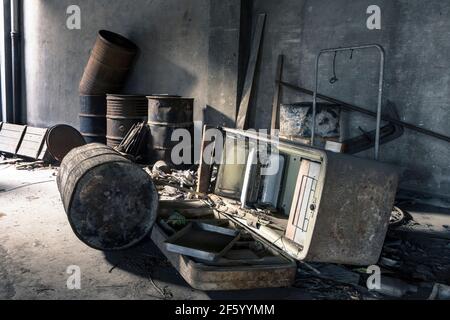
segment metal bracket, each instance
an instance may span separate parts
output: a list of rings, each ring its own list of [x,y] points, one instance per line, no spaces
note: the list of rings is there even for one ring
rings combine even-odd
[[[380,45],[376,44],[371,44],[367,45],[357,46],[325,49],[321,50],[317,56],[316,60],[315,75],[315,86],[313,98],[313,108],[312,127],[311,146],[314,146],[315,138],[316,125],[317,107],[317,99],[319,83],[319,66],[320,58],[323,54],[332,52],[353,51],[357,50],[374,49],[374,48],[378,50],[380,54],[380,67],[379,86],[378,99],[376,127],[375,150],[375,160],[379,160],[380,146],[381,127],[382,115],[382,104],[383,92],[384,78],[385,56],[385,52],[384,48]]]

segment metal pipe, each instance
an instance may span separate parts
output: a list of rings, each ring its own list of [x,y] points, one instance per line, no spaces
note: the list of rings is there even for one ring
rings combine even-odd
[[[425,129],[409,123],[382,115],[381,117],[382,121],[386,121],[396,125],[398,125],[416,132],[442,140],[450,143],[450,137],[427,129]],[[376,113],[371,111],[343,101],[321,94],[317,93],[317,98],[331,103],[340,105],[344,109],[348,111],[353,111],[361,113],[372,117],[376,117],[378,115]],[[306,94],[311,96],[315,95],[313,91],[282,81],[278,82],[283,86],[292,90]]]
[[[20,10],[20,0],[11,0],[11,37],[12,59],[12,81],[13,101],[12,106],[13,110],[12,115],[13,123],[17,124],[20,122],[21,100],[22,89],[21,86],[21,45]]]
[[[319,66],[320,58],[323,54],[333,52],[352,51],[357,50],[372,49],[374,48],[378,50],[380,54],[380,69],[377,112],[376,115],[376,130],[375,153],[375,159],[379,161],[380,141],[381,132],[382,110],[383,87],[384,81],[384,74],[385,56],[385,52],[382,46],[377,44],[370,44],[368,45],[355,46],[349,47],[345,47],[325,49],[321,50],[317,56],[316,60],[315,75],[315,89],[313,93],[313,106],[312,129],[311,145],[314,146],[315,136],[316,119],[317,111],[317,101],[319,85]]]
[[[312,118],[311,139],[311,146],[315,146],[316,126],[317,104],[317,95],[319,87],[319,81],[318,77],[319,69],[319,63],[322,52],[319,52],[319,53],[316,58],[315,71],[315,85],[313,95],[313,113]]]
[[[1,59],[1,80],[2,102],[1,109],[2,117],[2,121],[7,122],[12,122],[12,74],[11,76],[12,66],[11,41],[10,40],[11,22],[11,18],[10,14],[11,10],[11,5],[10,1],[3,1],[0,9],[2,17],[2,25],[1,27],[3,31],[2,38],[0,39],[1,51],[0,55]]]

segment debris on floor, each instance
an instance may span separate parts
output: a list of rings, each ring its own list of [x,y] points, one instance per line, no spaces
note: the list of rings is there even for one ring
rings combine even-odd
[[[367,289],[367,281],[370,275],[367,270],[369,266],[364,267],[303,261],[297,261],[297,266],[284,267],[282,260],[276,255],[267,257],[268,251],[282,252],[274,247],[258,249],[261,243],[248,247],[244,244],[253,239],[249,234],[249,230],[271,230],[272,234],[283,234],[286,222],[273,205],[265,203],[256,203],[244,208],[238,200],[212,194],[196,193],[197,179],[197,167],[186,170],[178,170],[166,162],[161,160],[153,165],[143,167],[149,181],[153,181],[161,203],[195,204],[191,201],[202,201],[205,207],[185,207],[164,211],[166,205],[162,206],[158,222],[159,233],[150,235],[162,251],[167,250],[166,255],[175,254],[208,267],[215,272],[222,266],[235,267],[239,270],[244,266],[252,266],[282,263],[277,267],[286,268],[286,277],[277,282],[269,278],[265,278],[267,282],[259,282],[257,286],[264,287],[276,286],[283,283],[308,292],[316,299],[372,300],[377,299],[425,299],[434,300],[449,299],[450,259],[449,237],[444,236],[449,224],[443,224],[440,230],[443,236],[428,237],[424,230],[432,230],[431,226],[415,221],[413,215],[400,204],[392,210],[389,229],[378,265],[381,269],[380,287],[372,290]],[[195,235],[188,229],[195,224],[209,226],[218,230],[233,230],[238,234],[242,234],[241,239],[237,237],[227,245],[213,252],[193,252],[202,248],[193,245],[194,240],[190,239],[187,245],[176,241],[182,234]],[[169,261],[154,256],[144,257],[141,265],[137,256],[116,259],[109,272],[113,273],[116,268],[137,269],[136,272],[151,272],[154,265],[169,266]],[[29,162],[20,158],[10,159],[2,157],[0,165],[5,168],[12,166],[19,171],[36,171],[52,169],[52,165],[42,160]],[[63,162],[58,175],[59,187],[67,185],[63,180],[67,178],[68,162],[79,166],[83,161],[73,155],[83,148],[89,149],[96,148],[101,149],[106,147],[94,144],[73,150]],[[173,299],[173,294],[169,286],[162,284],[151,276],[146,276],[152,289],[152,297],[158,299]],[[190,283],[195,287],[213,290],[220,288],[237,289],[255,285],[244,282],[239,285],[235,283],[224,283],[216,288],[210,284]],[[124,153],[128,153],[139,144],[140,127],[135,125],[128,144],[122,144]],[[89,246],[106,249],[106,243],[81,237]],[[114,248],[124,249],[129,247],[128,243],[120,243],[113,239],[109,239],[107,244],[114,244]],[[83,207],[90,203],[96,206],[102,198],[96,195],[95,203],[81,195],[77,198],[87,200]],[[211,184],[217,181],[218,168],[214,167]],[[132,164],[130,160],[119,156],[120,162]],[[93,190],[103,190],[97,181]],[[79,235],[87,234],[85,229],[76,231]],[[294,270],[295,278],[290,278],[290,269]],[[168,235],[165,240],[157,239],[164,234]],[[94,227],[89,234],[102,228]],[[185,278],[196,274],[181,274]],[[100,175],[107,178],[107,170]],[[107,200],[113,195],[104,195]],[[169,258],[173,266],[175,260]],[[63,190],[61,195],[69,194]],[[229,219],[234,219],[231,225]],[[232,224],[234,229],[229,229]]]
[[[192,170],[173,170],[165,161],[158,161],[156,164],[150,167],[146,167],[145,170],[150,176],[155,183],[160,194],[161,200],[188,200],[204,197],[206,196],[195,191],[195,187],[197,182],[196,172]]]
[[[145,123],[138,123],[133,126],[120,144],[115,149],[122,154],[133,157],[135,161],[139,162],[143,161],[142,156],[144,153],[144,149],[146,145],[146,141],[149,133]]]

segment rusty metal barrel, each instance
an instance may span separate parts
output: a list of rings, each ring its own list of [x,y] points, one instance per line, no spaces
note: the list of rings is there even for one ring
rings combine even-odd
[[[191,141],[194,141],[193,135],[194,127],[193,119],[194,99],[188,98],[183,98],[176,96],[148,96],[148,125],[151,135],[148,145],[148,159],[151,164],[161,160],[172,163],[171,155],[173,148],[180,142],[172,141],[172,134],[178,129],[183,129],[188,131],[191,135]],[[193,156],[193,142],[190,147],[190,151]]]
[[[145,96],[135,95],[107,95],[107,145],[111,147],[116,147],[121,143],[131,128],[136,124],[140,122],[146,122],[148,117],[148,103]]]
[[[115,92],[120,92],[124,85],[128,75],[132,68],[139,49],[132,41],[118,34],[104,30],[98,32],[98,36],[82,78],[79,88],[80,94],[87,95],[97,95]]]
[[[57,179],[57,183],[68,219],[74,232],[79,239],[89,246],[99,250],[108,251],[125,249],[136,244],[145,238],[151,230],[156,220],[158,204],[158,194],[154,184],[150,177],[145,171],[110,148],[101,144],[91,144],[73,150],[65,157],[61,165]]]
[[[79,116],[80,122],[80,131],[87,143],[101,143],[106,144],[106,95],[80,95],[80,112]]]

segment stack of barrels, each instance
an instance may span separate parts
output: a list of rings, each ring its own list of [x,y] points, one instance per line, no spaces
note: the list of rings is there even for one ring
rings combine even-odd
[[[120,144],[135,124],[148,121],[148,128],[150,133],[145,158],[151,164],[163,160],[173,165],[172,150],[180,142],[172,140],[172,134],[178,129],[185,129],[190,135],[190,144],[187,151],[193,156],[193,115],[194,99],[183,98],[178,96],[158,95],[147,96],[141,95],[119,95],[133,66],[139,50],[135,44],[121,35],[105,30],[100,30],[96,42],[80,83],[80,130],[87,143],[102,143],[114,148]]]
[[[148,104],[146,96],[132,95],[115,95],[109,94],[107,97],[107,145],[110,147],[117,147],[123,140],[133,126],[138,123],[147,121],[148,115]]]
[[[172,134],[178,129],[186,130],[190,135],[191,144],[184,150],[190,153],[191,162],[193,159],[193,140],[194,126],[193,119],[194,99],[186,98],[182,98],[178,96],[148,96],[148,125],[151,137],[148,142],[148,159],[151,164],[161,160],[165,161],[175,167],[179,167],[179,164],[173,162],[172,155],[173,148],[180,142],[176,141],[172,141]]]
[[[106,94],[111,93],[117,93],[121,91],[125,84],[127,77],[133,66],[139,49],[133,42],[118,34],[104,30],[100,30],[88,63],[86,67],[79,87],[80,97],[80,130],[88,143],[95,142],[106,143],[106,119],[107,107]]]
[[[99,143],[106,144],[106,100],[105,95],[80,95],[80,112],[79,116],[80,120],[80,131],[84,138],[87,143]]]

